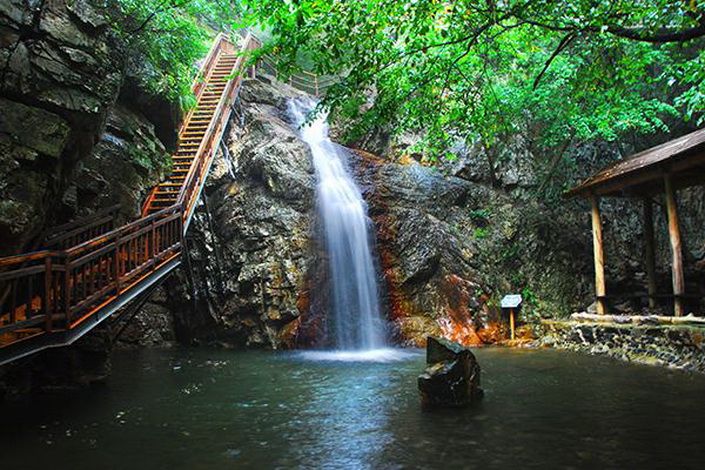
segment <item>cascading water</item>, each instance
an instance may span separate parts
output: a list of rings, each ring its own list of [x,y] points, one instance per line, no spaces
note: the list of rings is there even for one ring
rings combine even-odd
[[[305,100],[291,100],[289,110],[301,130],[302,140],[310,146],[317,179],[317,202],[322,224],[325,246],[328,256],[331,296],[329,316],[332,326],[336,349],[347,351],[369,351],[384,347],[384,330],[380,312],[380,305],[370,229],[371,224],[367,214],[367,206],[357,186],[345,165],[345,150],[331,141],[328,136],[328,127],[325,114],[306,124],[306,115],[316,104]]]

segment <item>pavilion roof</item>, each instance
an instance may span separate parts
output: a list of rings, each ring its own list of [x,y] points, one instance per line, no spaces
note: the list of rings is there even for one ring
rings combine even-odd
[[[566,193],[567,196],[649,196],[663,192],[663,176],[669,174],[676,189],[705,184],[705,128],[691,133],[635,154],[606,167]]]

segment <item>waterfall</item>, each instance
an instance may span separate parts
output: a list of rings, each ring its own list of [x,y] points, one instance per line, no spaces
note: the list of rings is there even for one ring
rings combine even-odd
[[[301,131],[302,140],[310,146],[316,174],[317,207],[321,220],[324,242],[328,260],[330,291],[329,331],[333,334],[336,349],[348,351],[373,350],[384,346],[384,328],[381,320],[380,305],[373,251],[371,221],[367,214],[367,206],[359,189],[346,166],[346,149],[335,144],[328,138],[328,127],[325,115],[320,115],[310,123],[305,123],[307,114],[315,104],[310,101],[291,100],[290,111]]]

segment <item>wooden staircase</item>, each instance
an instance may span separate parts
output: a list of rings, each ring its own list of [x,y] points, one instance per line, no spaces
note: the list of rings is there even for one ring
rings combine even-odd
[[[227,125],[243,74],[247,72],[244,67],[244,53],[261,45],[250,33],[245,37],[239,51],[233,43],[221,34],[217,38],[202,66],[193,88],[198,104],[187,116],[180,130],[177,150],[173,156],[173,173],[152,190],[143,207],[141,218],[116,228],[107,213],[91,220],[68,225],[55,235],[45,250],[0,259],[0,366],[48,348],[71,344],[133,299],[159,282],[180,264],[184,237],[202,190],[219,143]]]
[[[209,136],[212,131],[217,111],[221,105],[226,91],[226,86],[235,72],[238,64],[238,55],[224,48],[217,56],[213,66],[204,78],[204,85],[197,97],[197,105],[187,116],[179,134],[179,140],[177,151],[172,155],[173,169],[170,177],[153,189],[143,208],[143,217],[176,203],[184,184]]]

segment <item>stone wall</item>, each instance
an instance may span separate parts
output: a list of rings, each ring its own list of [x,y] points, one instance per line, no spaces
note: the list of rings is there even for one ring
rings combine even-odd
[[[624,361],[669,367],[705,373],[705,328],[696,326],[670,325],[630,325],[611,323],[589,323],[570,321],[543,321],[540,328],[543,334],[539,345],[582,352],[592,354],[607,355]]]

